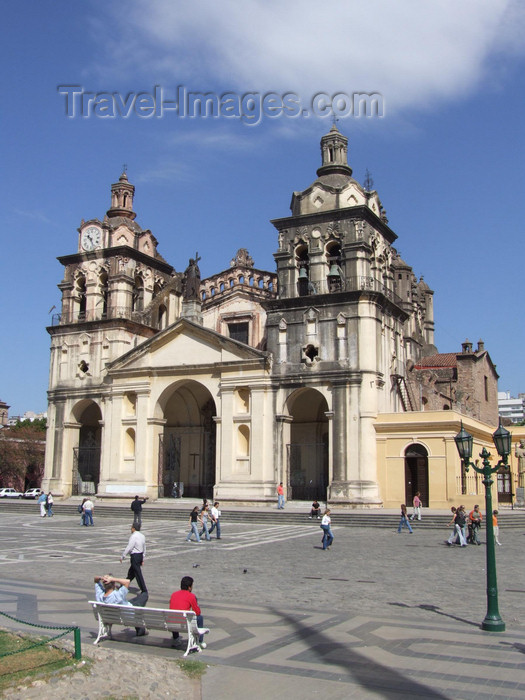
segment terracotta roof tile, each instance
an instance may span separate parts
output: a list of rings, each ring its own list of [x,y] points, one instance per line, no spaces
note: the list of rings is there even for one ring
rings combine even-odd
[[[457,366],[456,353],[441,353],[421,358],[415,365],[416,369],[431,368],[454,368]]]

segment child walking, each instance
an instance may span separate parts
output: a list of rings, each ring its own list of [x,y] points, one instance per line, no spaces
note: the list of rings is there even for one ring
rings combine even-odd
[[[498,515],[498,510],[494,510],[493,513],[493,525],[494,539],[496,544],[501,546],[501,544],[499,540],[499,529],[497,517]]]
[[[401,533],[402,527],[408,527],[409,533],[413,533],[408,517],[406,504],[401,504],[401,516],[399,525],[397,533]]]

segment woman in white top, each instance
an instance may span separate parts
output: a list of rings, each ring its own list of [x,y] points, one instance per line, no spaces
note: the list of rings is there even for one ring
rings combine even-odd
[[[323,546],[323,550],[330,548],[334,538],[331,530],[331,526],[330,509],[327,509],[322,519],[321,526],[323,530],[323,537],[322,542]]]

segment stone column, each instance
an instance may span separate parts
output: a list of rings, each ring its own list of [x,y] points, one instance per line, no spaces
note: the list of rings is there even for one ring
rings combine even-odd
[[[64,430],[62,443],[63,449],[61,457],[62,457],[59,469],[59,476],[62,487],[62,491],[65,496],[70,496],[72,492],[74,461],[74,448],[79,447],[79,435],[81,424],[76,422],[64,422],[63,426]]]
[[[212,418],[216,426],[216,434],[215,475],[214,496],[214,500],[216,499],[218,490],[222,481],[222,462],[221,458],[222,452],[222,416],[213,416]]]
[[[146,421],[150,443],[151,465],[152,473],[151,488],[147,493],[153,498],[159,498],[162,492],[163,496],[163,485],[159,478],[159,437],[163,432],[167,421],[163,418],[147,418]]]
[[[345,481],[346,477],[346,458],[347,454],[346,445],[346,439],[347,431],[346,427],[347,415],[346,397],[347,391],[347,385],[345,381],[344,383],[334,383],[332,393],[332,406],[333,410],[332,431],[332,448],[333,470],[332,485]]]
[[[292,416],[281,414],[275,416],[276,424],[275,428],[274,477],[273,497],[275,498],[275,491],[276,485],[282,482],[289,488],[289,474],[287,462],[287,457],[286,446],[290,438],[290,426],[293,421]]]

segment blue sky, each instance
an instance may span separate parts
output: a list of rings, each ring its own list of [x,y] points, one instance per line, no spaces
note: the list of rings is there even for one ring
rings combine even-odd
[[[435,292],[436,344],[441,352],[460,351],[462,341],[483,339],[500,375],[500,391],[525,392],[523,288],[524,257],[522,208],[525,180],[525,144],[523,112],[525,55],[525,12],[518,2],[499,0],[413,0],[321,3],[310,0],[292,0],[285,4],[268,0],[172,2],[168,0],[109,2],[100,1],[39,3],[22,0],[5,6],[1,50],[4,76],[0,115],[3,233],[0,279],[3,317],[0,398],[11,406],[10,415],[46,410],[50,309],[59,306],[62,269],[55,257],[76,252],[80,219],[102,218],[109,205],[110,184],[117,180],[126,162],[130,181],[136,185],[135,209],[138,222],[157,236],[160,253],[179,271],[198,248],[203,277],[226,268],[239,247],[247,247],[259,268],[273,269],[277,234],[268,219],[288,216],[292,192],[309,186],[320,163],[319,139],[331,126],[330,117],[266,117],[256,126],[231,118],[181,118],[170,112],[161,117],[67,117],[59,85],[79,85],[88,93],[152,93],[156,84],[171,94],[180,84],[195,92],[296,93],[306,104],[315,93],[381,93],[385,104],[383,117],[341,118],[337,126],[349,139],[349,161],[359,182],[369,169],[404,258]]]

